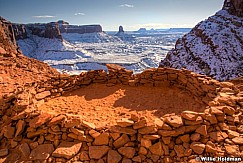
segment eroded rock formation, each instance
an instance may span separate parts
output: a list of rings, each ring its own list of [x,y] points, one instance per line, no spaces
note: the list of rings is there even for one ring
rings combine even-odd
[[[168,53],[166,58],[162,60],[160,66],[164,66],[176,68],[186,68],[195,72],[208,75],[215,78],[219,80],[225,80],[234,78],[243,75],[243,39],[243,29],[242,4],[242,0],[231,0],[233,1],[226,0],[223,9],[214,15],[196,25],[191,31],[176,42],[175,48]]]
[[[118,32],[114,35],[120,38],[121,40],[126,41],[133,41],[135,38],[135,36],[128,34],[126,34],[123,28],[123,26],[119,26],[119,28]]]
[[[53,38],[62,39],[62,38],[59,28],[58,23],[54,22],[50,22],[52,23],[42,24],[29,24],[25,26],[30,30],[33,35],[38,35],[36,36],[43,37],[53,39]]]
[[[16,56],[18,53],[17,49],[18,49],[15,38],[13,28],[11,22],[8,21],[1,17],[0,18],[0,57],[1,55],[8,56]]]
[[[13,28],[16,40],[22,39],[26,39],[27,37],[27,30],[25,25],[23,24],[13,24]]]
[[[70,24],[66,22],[61,20],[62,21],[58,21],[58,23],[60,30],[61,33],[77,33],[81,34],[90,33],[97,33],[102,32],[102,27],[99,25],[80,25],[82,26],[74,25],[68,25]]]

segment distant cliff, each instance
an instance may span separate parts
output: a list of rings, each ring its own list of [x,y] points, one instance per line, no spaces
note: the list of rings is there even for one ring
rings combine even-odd
[[[80,26],[76,25],[70,25],[69,23],[62,20],[61,20],[57,22],[44,23],[26,24],[13,24],[13,29],[15,36],[17,40],[21,39],[25,39],[28,38],[28,33],[39,36],[40,37],[48,38],[52,39],[55,38],[59,39],[63,39],[61,33],[76,33],[80,34],[91,33],[97,33],[102,32],[102,27],[99,25],[84,25]]]
[[[59,21],[58,22],[58,23],[61,33],[77,33],[81,34],[90,33],[97,33],[102,32],[102,27],[99,25],[84,25],[80,26],[76,25],[71,25],[68,23],[62,20],[61,20]]]
[[[175,48],[168,53],[165,59],[161,61],[160,66],[163,67],[163,66],[177,68],[184,68],[203,74],[214,77],[219,80],[225,80],[234,78],[243,75],[243,19],[242,8],[243,0],[225,0],[224,4],[223,9],[218,12],[214,15],[196,25],[191,31],[176,42]]]
[[[17,40],[21,39],[25,39],[28,38],[28,34],[31,34],[36,35],[40,37],[48,38],[52,39],[54,38],[61,39],[62,41],[62,37],[57,23],[56,22],[53,22],[49,23],[45,23],[27,24],[13,24],[13,28],[15,36]]]

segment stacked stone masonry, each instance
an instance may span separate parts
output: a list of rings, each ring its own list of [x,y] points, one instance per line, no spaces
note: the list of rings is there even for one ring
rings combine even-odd
[[[242,114],[243,102],[242,94],[239,94],[239,90],[235,88],[233,84],[226,82],[219,82],[208,77],[191,72],[187,70],[178,70],[166,68],[150,69],[146,70],[140,74],[133,75],[132,71],[125,69],[119,65],[108,64],[109,74],[102,70],[89,71],[76,76],[63,75],[49,80],[35,83],[28,83],[24,88],[17,90],[14,94],[1,98],[0,123],[1,128],[0,135],[1,147],[6,147],[0,150],[0,158],[5,157],[7,162],[13,162],[13,156],[20,157],[18,159],[27,162],[71,162],[100,163],[104,162],[113,163],[120,162],[124,163],[129,162],[196,162],[196,157],[200,156],[223,157],[242,157],[243,153],[243,118]],[[177,87],[181,89],[189,91],[191,95],[201,99],[207,106],[204,112],[201,113],[189,111],[183,111],[180,115],[168,114],[156,119],[152,123],[147,121],[146,117],[139,118],[132,114],[130,118],[124,118],[117,122],[117,126],[111,126],[107,128],[98,128],[90,122],[83,121],[81,116],[75,115],[53,115],[36,111],[35,108],[43,103],[47,100],[62,95],[63,93],[84,87],[93,83],[102,83],[107,85],[108,87],[117,84],[124,84],[135,87],[143,86],[154,87]],[[17,150],[18,154],[12,153]]]

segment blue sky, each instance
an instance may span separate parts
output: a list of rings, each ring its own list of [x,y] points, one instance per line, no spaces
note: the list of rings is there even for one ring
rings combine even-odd
[[[199,22],[214,14],[216,12],[222,8],[223,2],[225,0],[0,0],[0,16],[4,17],[4,18],[13,22],[20,23],[48,22],[52,21],[63,20],[67,21],[71,24],[76,24],[80,25],[87,24],[101,24],[104,30],[118,30],[118,25],[123,25],[125,30],[137,30],[142,27],[146,27],[148,29],[153,28],[186,27],[193,27]]]

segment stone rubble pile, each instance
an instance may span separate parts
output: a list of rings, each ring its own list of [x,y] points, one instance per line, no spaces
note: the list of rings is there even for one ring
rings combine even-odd
[[[150,69],[146,70],[140,74],[133,75],[131,71],[125,69],[119,65],[108,64],[108,74],[103,70],[97,70],[86,72],[76,76],[62,75],[58,77],[54,77],[49,80],[32,83],[28,83],[25,87],[13,94],[3,97],[0,102],[0,126],[2,129],[0,132],[0,158],[7,162],[13,162],[17,160],[28,162],[96,162],[100,163],[105,162],[112,163],[125,162],[194,162],[197,156],[224,156],[241,157],[243,153],[243,117],[242,113],[243,103],[243,96],[239,91],[232,83],[224,82],[219,82],[208,77],[191,72],[187,70],[178,70],[166,68]],[[34,110],[48,99],[63,95],[66,92],[78,89],[93,83],[102,83],[111,86],[115,84],[124,84],[132,86],[165,87],[177,87],[181,89],[189,91],[193,96],[202,100],[207,106],[204,112],[200,113],[189,111],[183,111],[180,115],[168,114],[162,117],[154,119],[154,122],[148,122],[146,117],[138,117],[132,114],[130,118],[124,118],[118,121],[116,126],[111,126],[108,128],[98,128],[90,122],[84,121],[81,116],[75,115],[53,115]]]

